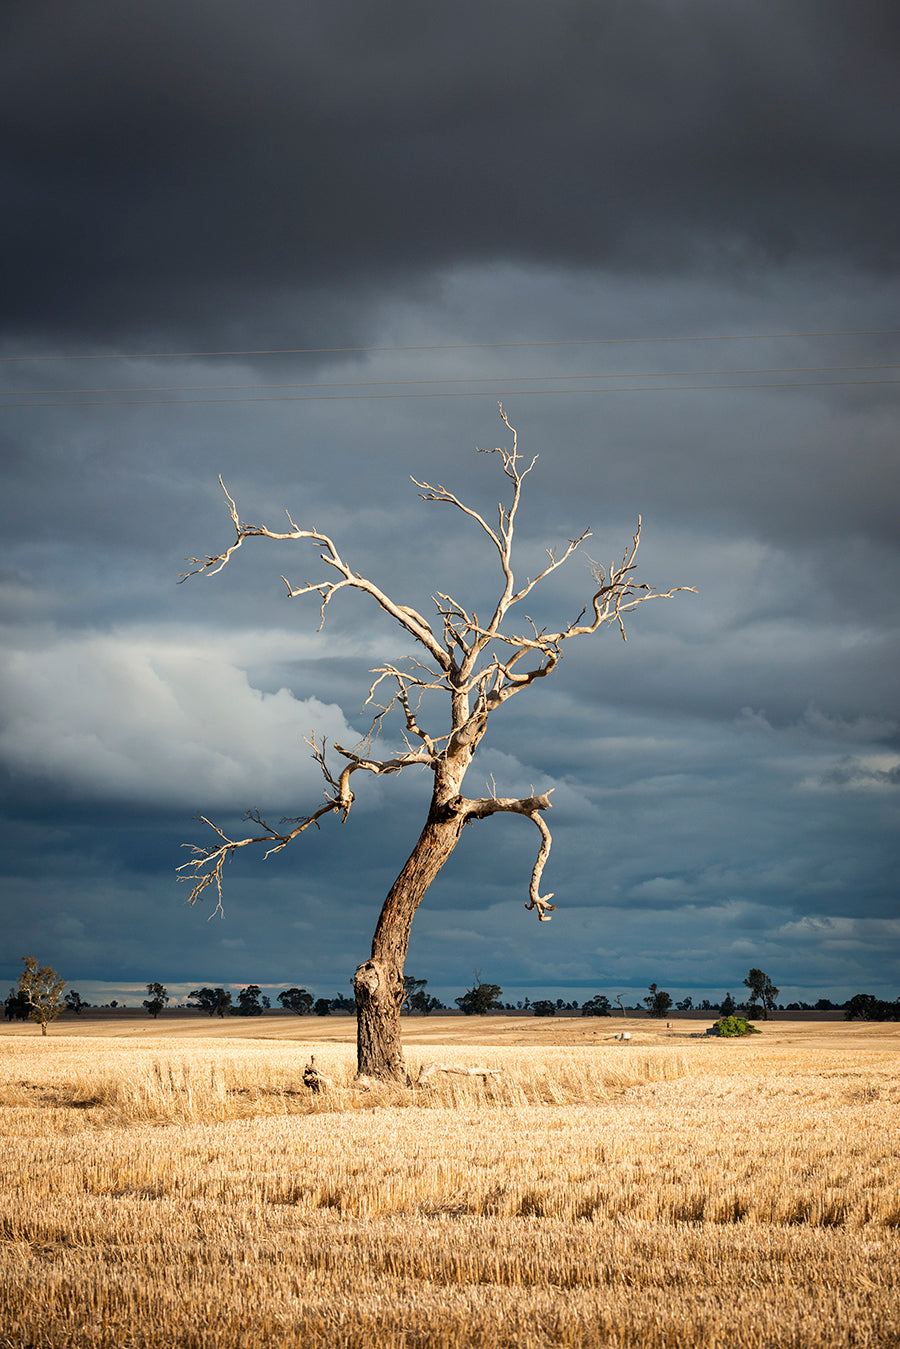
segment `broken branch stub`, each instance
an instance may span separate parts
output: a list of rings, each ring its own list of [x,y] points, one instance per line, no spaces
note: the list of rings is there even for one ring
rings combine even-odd
[[[333,1085],[331,1079],[320,1072],[315,1063],[315,1058],[313,1054],[304,1069],[302,1079],[305,1086],[314,1093],[321,1093],[327,1090]]]

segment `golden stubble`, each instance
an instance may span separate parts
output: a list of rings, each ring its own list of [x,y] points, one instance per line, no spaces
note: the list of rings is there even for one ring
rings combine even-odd
[[[737,1043],[549,1044],[525,1048],[499,1043],[408,1048],[412,1065],[432,1059],[501,1069],[489,1080],[447,1077],[427,1091],[355,1090],[352,1047],[340,1043],[193,1038],[2,1035],[0,1039],[0,1346],[233,1349],[294,1346],[412,1347],[679,1346],[743,1349],[898,1345],[900,1051],[896,1038],[837,1024],[814,1039],[767,1028],[751,1045]],[[305,1092],[299,1077],[311,1051],[335,1085],[324,1097]]]

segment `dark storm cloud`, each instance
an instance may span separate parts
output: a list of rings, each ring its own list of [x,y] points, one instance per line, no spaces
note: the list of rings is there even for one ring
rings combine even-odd
[[[366,304],[389,288],[399,294],[437,270],[490,258],[659,271],[687,266],[752,274],[761,266],[800,259],[879,271],[897,263],[898,166],[895,113],[898,43],[896,8],[888,3],[714,3],[461,3],[446,7],[401,3],[244,4],[96,2],[7,5],[0,99],[4,122],[4,306],[8,334],[109,341],[211,339],[225,346],[267,341],[346,345],[365,335]]]

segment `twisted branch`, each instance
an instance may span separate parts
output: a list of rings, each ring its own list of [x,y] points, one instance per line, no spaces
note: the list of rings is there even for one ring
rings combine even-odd
[[[551,832],[540,812],[552,808],[550,796],[554,788],[545,793],[527,798],[499,798],[495,795],[475,800],[460,800],[453,803],[455,808],[465,815],[466,819],[482,819],[500,811],[520,814],[530,819],[541,833],[541,843],[532,871],[529,889],[529,898],[524,907],[530,910],[537,909],[539,921],[551,921],[549,916],[557,907],[549,902],[553,897],[553,891],[544,896],[540,895],[540,884],[544,867],[549,857],[552,841]]]

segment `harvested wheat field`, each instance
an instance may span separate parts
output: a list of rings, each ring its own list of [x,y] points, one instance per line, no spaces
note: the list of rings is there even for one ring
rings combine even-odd
[[[59,1023],[44,1040],[36,1029],[0,1026],[0,1127],[3,1135],[0,1221],[0,1345],[138,1349],[401,1348],[590,1346],[749,1349],[900,1345],[900,1027],[770,1022],[752,1042],[693,1040],[684,1021],[670,1033],[634,1023],[436,1018],[408,1023],[408,1060],[496,1068],[487,1079],[437,1075],[433,1088],[355,1089],[351,1021],[330,1020],[313,1043],[311,1020],[206,1021]],[[312,1051],[332,1088],[316,1096],[302,1087],[302,1069]],[[631,1045],[611,1039],[622,1023],[634,1033]]]

